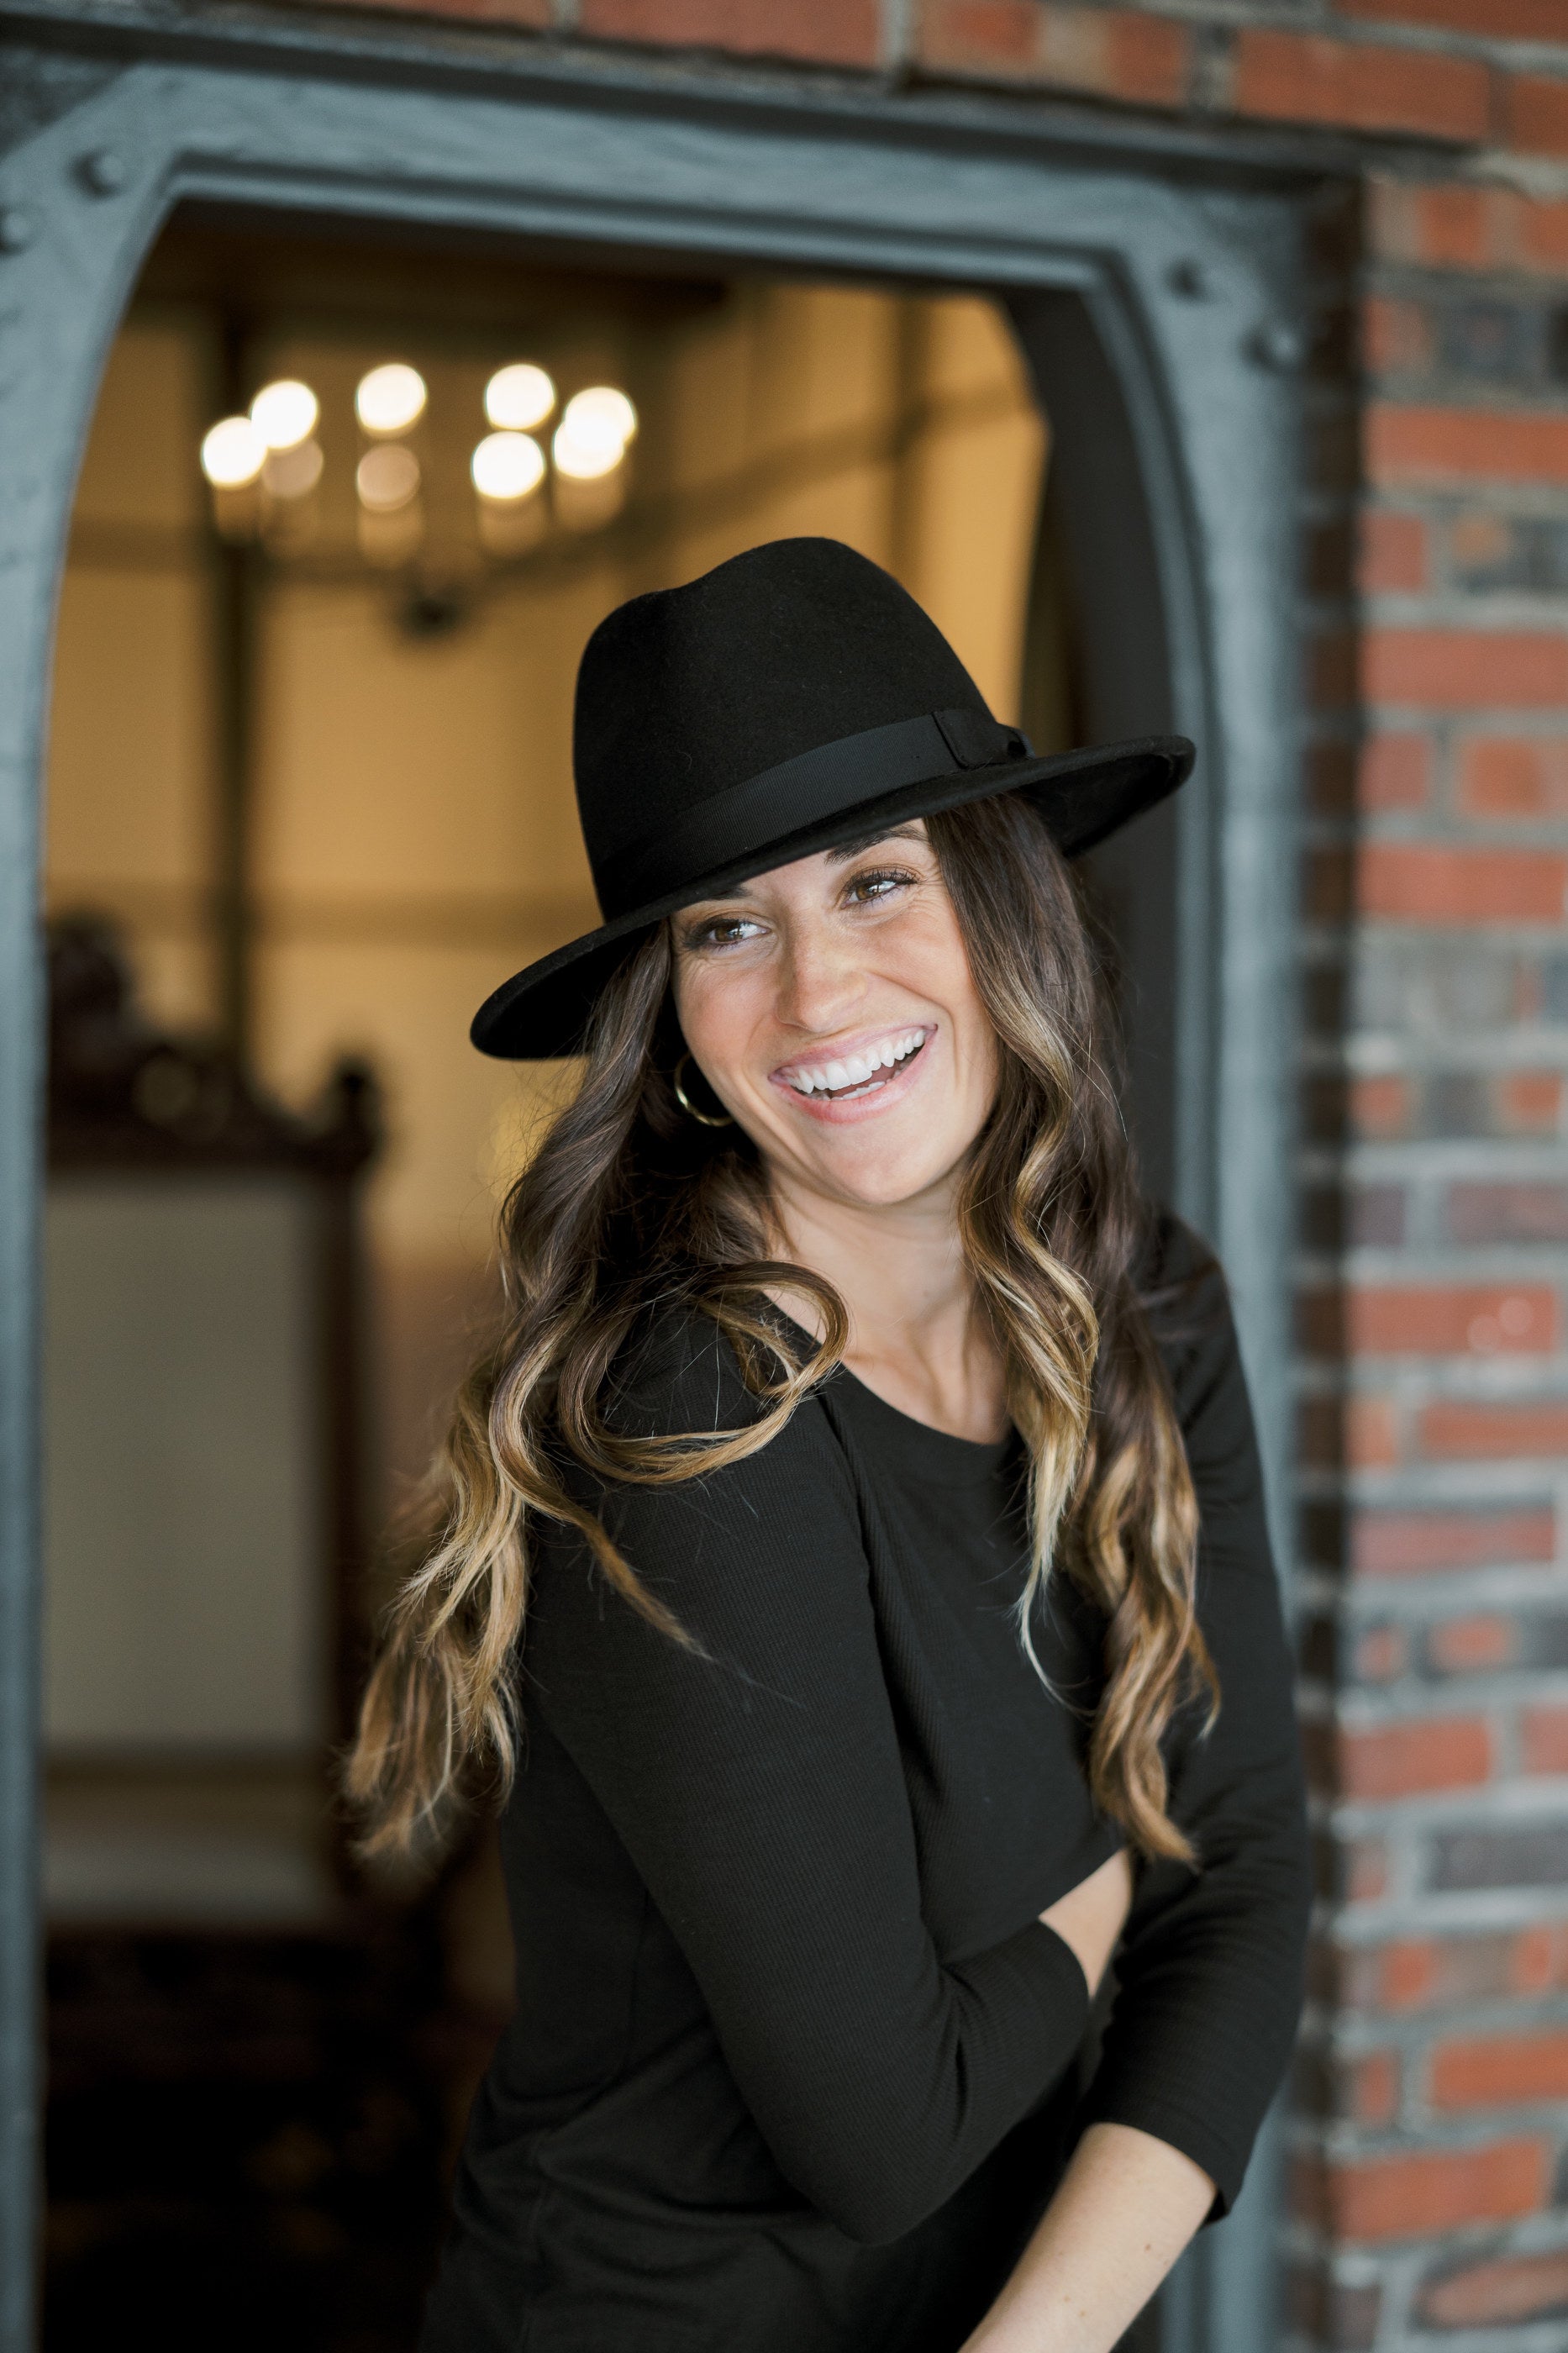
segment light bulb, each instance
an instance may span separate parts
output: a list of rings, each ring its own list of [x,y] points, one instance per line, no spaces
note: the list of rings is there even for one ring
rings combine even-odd
[[[471,455],[470,470],[475,489],[482,498],[499,501],[523,500],[538,488],[545,472],[545,458],[538,442],[523,433],[501,431],[491,434],[479,442]]]
[[[634,405],[623,391],[609,385],[597,385],[580,391],[568,402],[563,415],[563,425],[570,427],[574,439],[585,445],[594,441],[613,442],[623,448],[637,435],[638,421]]]
[[[200,463],[205,476],[216,489],[236,489],[245,487],[257,480],[268,457],[268,445],[260,431],[247,416],[234,416],[219,421],[205,434],[200,448]]]
[[[408,504],[418,493],[421,478],[419,462],[411,449],[396,444],[382,446],[364,453],[356,470],[356,486],[361,501],[367,509],[384,513],[395,512]]]
[[[250,418],[270,450],[281,450],[292,448],[306,440],[314,429],[321,410],[317,396],[309,385],[296,379],[281,379],[267,385],[257,394],[250,406]]]
[[[542,423],[555,405],[555,385],[545,370],[531,363],[518,363],[501,368],[489,379],[484,393],[484,408],[488,421],[497,428],[526,431]]]
[[[552,452],[558,472],[569,479],[582,480],[598,480],[613,472],[623,461],[626,448],[622,440],[603,436],[585,436],[575,430],[570,417],[563,417],[552,440]]]
[[[355,393],[355,410],[363,430],[374,435],[393,435],[408,429],[421,416],[427,402],[427,387],[418,371],[405,363],[392,362],[374,367],[361,379]]]

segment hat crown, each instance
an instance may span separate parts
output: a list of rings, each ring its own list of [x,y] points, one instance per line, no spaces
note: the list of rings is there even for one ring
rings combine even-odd
[[[592,634],[578,670],[573,759],[584,836],[604,913],[616,914],[626,853],[663,826],[689,819],[705,801],[801,755],[889,724],[942,712],[990,715],[984,699],[939,628],[888,572],[837,541],[802,537],[754,547],[683,586],[642,596],[613,611]]]

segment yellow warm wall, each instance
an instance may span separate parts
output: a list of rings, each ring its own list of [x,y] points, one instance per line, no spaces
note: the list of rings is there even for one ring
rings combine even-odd
[[[1046,441],[1006,322],[986,301],[801,285],[744,284],[676,326],[607,311],[547,350],[453,348],[414,318],[398,343],[432,387],[420,447],[430,485],[431,557],[465,612],[447,633],[417,637],[397,622],[397,592],[354,556],[353,384],[388,347],[317,322],[257,344],[257,375],[300,374],[321,393],[326,459],[318,535],[297,561],[272,568],[259,599],[255,650],[253,1053],[264,1080],[292,1102],[308,1098],[339,1051],[368,1056],[386,1090],[390,1141],[370,1194],[385,1451],[395,1471],[411,1471],[484,1295],[494,1210],[540,1080],[474,1055],[465,1039],[471,1010],[507,973],[596,920],[571,790],[570,712],[576,659],[592,628],[624,597],[680,581],[759,541],[798,532],[832,533],[889,566],[939,620],[1001,716],[1015,717]],[[84,468],[61,617],[51,769],[48,897],[55,909],[103,908],[124,924],[148,1009],[181,1028],[212,1023],[217,986],[212,896],[216,779],[210,552],[195,447],[210,416],[211,330],[201,311],[133,313],[114,349]],[[642,417],[627,510],[615,524],[489,575],[474,551],[465,471],[489,368],[522,355],[545,357],[564,388],[606,377],[631,389]]]

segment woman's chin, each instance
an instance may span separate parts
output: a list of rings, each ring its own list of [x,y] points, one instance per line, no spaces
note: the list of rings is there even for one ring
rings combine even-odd
[[[818,1133],[808,1149],[795,1155],[813,1187],[846,1205],[859,1208],[893,1210],[942,1187],[966,1155],[965,1149],[948,1150],[935,1145],[930,1134],[900,1136],[888,1131],[836,1129]]]

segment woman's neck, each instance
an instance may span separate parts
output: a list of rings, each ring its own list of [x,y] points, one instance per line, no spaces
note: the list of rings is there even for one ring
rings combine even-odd
[[[987,1442],[1002,1439],[1008,1427],[1003,1358],[977,1300],[957,1232],[952,1185],[910,1202],[886,1208],[840,1203],[795,1187],[785,1179],[773,1185],[773,1208],[784,1255],[828,1280],[844,1302],[850,1320],[845,1362],[856,1377],[887,1402],[917,1419],[958,1437]],[[795,1299],[779,1303],[797,1315],[802,1303]]]

